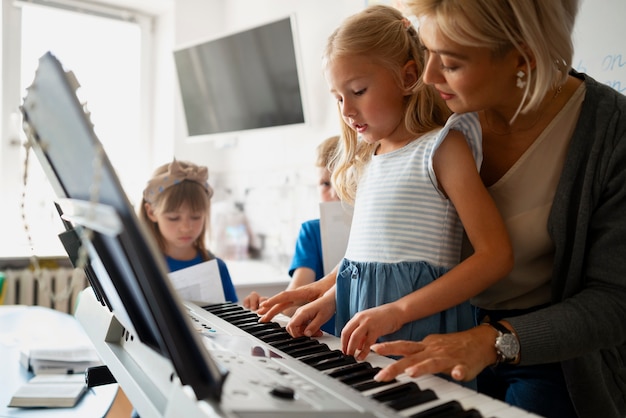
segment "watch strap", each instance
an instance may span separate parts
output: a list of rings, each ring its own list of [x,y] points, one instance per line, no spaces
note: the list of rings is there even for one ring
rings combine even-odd
[[[512,331],[511,331],[502,324],[499,322],[495,321],[492,321],[488,322],[488,324],[495,329],[503,334],[511,333],[512,335]]]
[[[497,357],[496,362],[492,367],[496,367],[500,364],[505,363],[514,363],[518,358],[519,354],[513,358],[509,358],[504,355],[499,348],[497,342],[499,338],[506,334],[512,334],[517,340],[517,336],[509,329],[499,322],[495,321],[490,321],[483,324],[490,326],[495,329],[498,333],[498,337],[496,339],[496,343],[495,345]]]

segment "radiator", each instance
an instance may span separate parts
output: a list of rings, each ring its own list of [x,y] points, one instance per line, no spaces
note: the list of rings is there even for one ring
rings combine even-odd
[[[10,269],[4,270],[5,277],[4,290],[4,305],[18,304],[43,306],[67,313],[73,314],[78,294],[89,285],[83,270],[66,267],[61,267],[52,269],[42,268],[36,272],[30,268],[20,269]]]

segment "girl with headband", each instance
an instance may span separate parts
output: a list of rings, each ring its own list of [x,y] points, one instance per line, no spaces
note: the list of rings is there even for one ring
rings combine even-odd
[[[157,168],[145,189],[139,214],[140,219],[146,224],[158,243],[160,249],[165,256],[167,265],[171,272],[215,259],[217,261],[225,299],[232,302],[237,302],[237,296],[227,267],[223,260],[215,257],[206,247],[205,241],[206,229],[210,214],[210,199],[214,193],[208,182],[208,167],[174,159],[171,163],[165,164]]]

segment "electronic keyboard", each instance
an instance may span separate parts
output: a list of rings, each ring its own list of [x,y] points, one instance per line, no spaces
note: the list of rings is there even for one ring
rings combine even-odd
[[[206,306],[181,300],[168,277],[163,257],[156,243],[140,222],[93,128],[86,106],[75,96],[79,81],[49,52],[41,56],[35,77],[20,108],[27,138],[59,199],[58,203],[68,232],[75,233],[80,246],[67,251],[74,263],[85,270],[91,286],[80,293],[75,313],[102,360],[142,418],[292,418],[472,417],[498,418],[531,417],[528,413],[436,376],[426,376],[414,379],[402,375],[391,382],[380,383],[372,380],[377,370],[394,360],[371,354],[366,361],[357,361],[339,350],[339,339],[329,336],[318,338],[292,338],[278,320],[260,325],[258,314],[229,303]]]
[[[186,307],[197,331],[202,334],[205,345],[215,360],[229,372],[222,395],[221,408],[238,417],[275,417],[292,416],[301,418],[326,416],[331,417],[404,417],[426,418],[483,417],[487,418],[536,417],[538,416],[440,377],[432,375],[416,378],[400,376],[390,382],[377,382],[372,379],[380,368],[391,363],[392,359],[372,353],[363,362],[341,352],[339,338],[327,334],[320,338],[292,337],[285,329],[286,317],[267,323],[258,323],[259,315],[239,305],[230,303],[202,306],[187,302]]]

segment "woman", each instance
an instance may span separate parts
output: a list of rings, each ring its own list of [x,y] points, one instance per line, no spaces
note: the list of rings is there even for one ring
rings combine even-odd
[[[626,98],[585,75],[569,72],[573,53],[571,34],[578,6],[578,0],[542,2],[427,0],[412,0],[409,7],[419,19],[419,32],[429,60],[423,80],[438,90],[453,112],[480,111],[485,156],[480,174],[497,203],[512,238],[516,257],[514,271],[505,279],[471,301],[477,308],[477,321],[498,321],[515,335],[520,348],[508,354],[493,348],[500,331],[482,325],[464,334],[428,337],[421,343],[386,344],[374,348],[380,354],[410,355],[377,377],[386,380],[407,367],[410,375],[443,371],[462,381],[478,374],[479,390],[545,416],[624,417],[626,413],[626,327],[623,319],[626,312],[626,263],[622,260],[626,249],[626,224],[622,215],[626,209],[626,118],[620,117],[626,109]],[[486,369],[497,357],[509,363]],[[462,353],[453,346],[467,347]]]
[[[460,381],[478,377],[479,390],[546,417],[626,417],[626,261],[626,169],[626,97],[584,75],[571,71],[573,49],[571,36],[578,7],[578,0],[531,1],[493,0],[409,0],[409,9],[418,17],[420,37],[428,58],[423,80],[437,89],[454,113],[478,111],[483,131],[484,158],[481,175],[503,216],[512,239],[516,263],[512,274],[472,300],[477,309],[477,322],[492,322],[493,326],[480,325],[460,333],[427,336],[422,342],[390,342],[371,346],[378,354],[406,356],[380,372],[376,379],[387,380],[404,371],[412,376],[443,372]],[[264,311],[271,315],[275,304],[290,299],[300,303],[316,298],[333,284],[325,280],[295,295],[284,295],[268,300]]]

